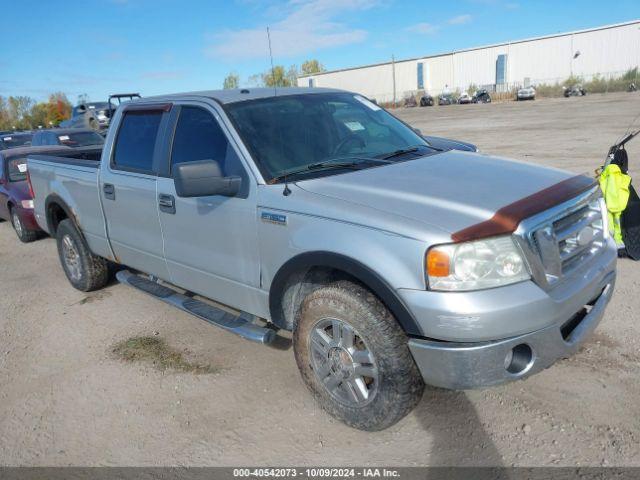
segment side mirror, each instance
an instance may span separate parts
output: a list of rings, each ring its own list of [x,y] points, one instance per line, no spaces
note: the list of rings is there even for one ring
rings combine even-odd
[[[422,136],[423,135],[421,129],[417,128],[413,128],[414,132],[420,136]]]
[[[241,186],[241,178],[236,176],[226,177],[223,176],[219,163],[213,160],[199,160],[201,161],[188,162],[174,165],[172,171],[172,175],[174,179],[175,187],[178,197],[199,197],[219,195],[223,196],[232,197],[237,195]]]

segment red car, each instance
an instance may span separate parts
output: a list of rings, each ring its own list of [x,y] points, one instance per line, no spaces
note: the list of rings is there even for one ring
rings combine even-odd
[[[36,222],[33,207],[33,198],[27,180],[27,167],[26,156],[32,154],[59,154],[70,151],[69,147],[56,147],[52,146],[42,147],[19,147],[0,151],[0,221],[5,220],[11,221],[18,238],[25,243],[36,240],[42,233]]]

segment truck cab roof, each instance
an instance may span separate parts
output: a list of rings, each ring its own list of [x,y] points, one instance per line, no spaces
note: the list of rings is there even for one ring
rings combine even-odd
[[[130,103],[134,104],[140,102],[145,103],[151,101],[169,101],[187,97],[200,97],[213,99],[222,104],[227,104],[277,96],[300,95],[302,94],[307,95],[315,94],[345,92],[343,90],[324,88],[292,87],[275,88],[249,88],[187,92],[156,96],[133,100]]]

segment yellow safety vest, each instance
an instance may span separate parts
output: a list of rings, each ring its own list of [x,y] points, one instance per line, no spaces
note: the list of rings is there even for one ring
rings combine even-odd
[[[610,164],[600,173],[599,184],[604,196],[608,212],[609,226],[616,242],[619,246],[623,245],[622,230],[620,220],[622,212],[626,209],[629,198],[629,188],[631,181],[631,177],[623,173],[618,165]]]

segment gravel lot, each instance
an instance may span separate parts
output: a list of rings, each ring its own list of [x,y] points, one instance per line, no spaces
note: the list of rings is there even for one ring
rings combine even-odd
[[[344,426],[319,409],[300,380],[291,350],[260,347],[209,325],[117,283],[87,296],[69,286],[59,265],[54,240],[44,239],[28,245],[20,244],[8,223],[1,223],[0,234],[0,465],[284,465],[289,464],[358,465],[640,465],[640,263],[620,261],[618,288],[602,324],[582,352],[527,380],[481,391],[459,392],[427,389],[419,407],[398,425],[379,433],[363,433]],[[473,141],[484,151],[580,172],[594,172],[610,146],[640,111],[640,93],[576,98],[397,110],[401,117],[426,133]],[[213,373],[205,374],[162,372],[145,363],[125,363],[113,357],[111,346],[129,337],[156,333],[192,361],[211,365]],[[640,138],[630,149],[632,171],[640,180]]]

